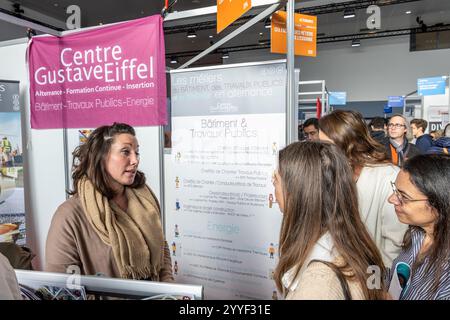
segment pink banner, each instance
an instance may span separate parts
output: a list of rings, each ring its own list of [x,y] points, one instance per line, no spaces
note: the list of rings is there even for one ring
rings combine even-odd
[[[115,122],[123,122],[136,126],[167,125],[166,106],[166,87],[164,39],[161,15],[157,15],[109,26],[74,33],[60,38],[52,36],[34,37],[29,45],[28,56],[30,83],[31,127],[36,129],[97,127]]]

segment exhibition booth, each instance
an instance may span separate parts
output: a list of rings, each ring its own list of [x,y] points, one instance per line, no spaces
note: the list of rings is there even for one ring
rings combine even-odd
[[[0,82],[8,84],[7,93],[2,95],[7,104],[8,117],[3,122],[13,134],[9,138],[16,150],[15,163],[7,163],[1,179],[9,179],[11,187],[2,181],[2,208],[17,215],[3,216],[7,223],[20,225],[14,240],[16,244],[29,246],[36,255],[34,262],[36,271],[17,271],[19,283],[30,291],[67,284],[72,295],[79,297],[93,292],[134,297],[170,297],[198,299],[278,299],[273,279],[281,214],[275,202],[272,181],[279,149],[296,138],[296,113],[287,111],[287,90],[289,74],[286,60],[172,70],[166,74],[165,67],[162,16],[153,16],[122,23],[66,32],[60,37],[49,35],[34,36],[28,42],[4,44],[0,47],[2,78],[15,80]],[[171,254],[175,284],[171,284],[90,277],[75,275],[60,275],[43,272],[46,237],[54,211],[68,196],[65,190],[71,190],[72,151],[83,142],[95,127],[114,122],[125,122],[135,127],[140,147],[141,163],[139,169],[146,174],[148,184],[162,204],[162,219]],[[258,19],[268,16],[281,6],[282,1],[268,1]],[[164,126],[170,121],[171,149],[164,148]],[[166,91],[166,76],[168,81],[171,119],[167,118]],[[21,206],[11,206],[14,195]]]
[[[280,299],[273,277],[277,263],[279,234],[282,216],[275,199],[273,181],[279,150],[297,139],[297,127],[309,118],[321,116],[346,105],[345,87],[335,91],[321,74],[314,78],[294,65],[294,1],[254,1],[254,18],[177,69],[166,68],[163,21],[184,20],[190,13],[176,12],[91,28],[63,32],[60,36],[40,35],[24,40],[0,42],[0,138],[6,137],[12,148],[1,163],[0,224],[16,226],[0,237],[0,241],[10,241],[30,247],[36,256],[33,262],[36,271],[17,270],[17,278],[24,288],[36,290],[42,287],[69,287],[73,300],[93,296],[132,299]],[[171,284],[71,274],[44,273],[46,238],[54,212],[68,197],[67,191],[72,189],[71,171],[73,150],[85,141],[93,128],[114,122],[126,122],[136,129],[141,159],[139,170],[145,174],[148,184],[160,201],[164,233],[169,246],[175,283]],[[249,58],[246,62],[192,68],[193,63],[216,49],[257,22],[264,20],[287,4],[287,50],[275,60]],[[438,94],[396,92],[402,98],[389,106],[410,118],[420,117],[429,120],[431,130],[449,122],[449,78],[445,72],[435,85],[440,90]],[[424,89],[434,85],[425,81]],[[393,111],[386,109],[385,117]]]

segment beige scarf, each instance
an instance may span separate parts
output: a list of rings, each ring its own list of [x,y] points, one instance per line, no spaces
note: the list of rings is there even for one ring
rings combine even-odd
[[[89,179],[83,177],[78,184],[79,195],[84,211],[89,221],[103,242],[111,247],[122,278],[157,280],[163,259],[164,238],[160,218],[159,206],[155,197],[147,186],[137,189],[125,188],[125,192],[128,199],[128,208],[126,213],[113,202],[109,200],[99,192],[95,188]]]

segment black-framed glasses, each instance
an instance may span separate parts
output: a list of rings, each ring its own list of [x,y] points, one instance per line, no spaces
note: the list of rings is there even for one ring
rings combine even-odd
[[[410,202],[427,201],[429,200],[427,199],[411,199],[405,198],[401,195],[396,186],[394,182],[391,181],[392,190],[398,201],[402,206]]]
[[[406,125],[397,123],[396,124],[390,123],[388,124],[388,128],[400,128],[405,127],[406,129]]]

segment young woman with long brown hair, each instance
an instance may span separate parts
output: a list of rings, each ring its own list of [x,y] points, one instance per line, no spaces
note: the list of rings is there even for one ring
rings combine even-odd
[[[321,118],[319,122],[320,130],[319,134],[322,141],[328,141],[334,144],[344,152],[353,170],[353,176],[356,183],[361,217],[382,255],[385,266],[390,266],[392,261],[400,253],[403,236],[407,227],[399,222],[393,206],[386,201],[391,194],[390,181],[394,181],[400,169],[391,164],[387,158],[385,147],[373,139],[361,115],[357,112],[353,111],[336,110]]]
[[[338,148],[332,144],[320,142],[298,142],[285,147],[279,154],[279,166],[274,178],[276,198],[283,215],[279,245],[279,263],[275,271],[275,281],[279,290],[284,293],[287,299],[380,299],[384,298],[383,287],[370,289],[366,281],[371,274],[366,272],[370,266],[380,266],[381,273],[385,273],[381,256],[360,218],[355,184],[352,178],[352,171],[346,158]]]

